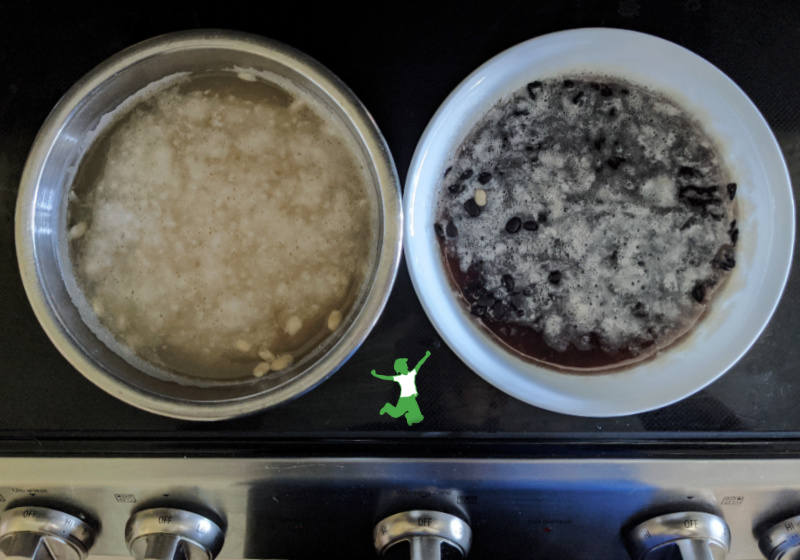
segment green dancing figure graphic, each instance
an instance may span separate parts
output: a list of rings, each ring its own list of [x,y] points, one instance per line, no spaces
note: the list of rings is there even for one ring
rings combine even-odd
[[[404,415],[409,426],[422,421],[424,417],[421,412],[416,400],[417,392],[415,378],[419,370],[430,355],[430,351],[426,351],[424,356],[415,367],[413,370],[409,371],[406,357],[395,360],[394,364],[394,368],[398,375],[394,376],[386,376],[377,374],[375,370],[371,370],[371,374],[378,379],[394,381],[400,385],[401,393],[396,405],[386,403],[380,411],[381,415],[387,413],[394,418],[398,418]]]

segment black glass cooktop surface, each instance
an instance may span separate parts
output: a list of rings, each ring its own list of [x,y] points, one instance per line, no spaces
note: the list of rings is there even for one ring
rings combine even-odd
[[[790,0],[770,2],[687,0],[661,2],[641,0],[504,2],[383,2],[367,8],[341,3],[269,3],[269,16],[245,4],[192,2],[64,3],[11,2],[0,21],[0,273],[0,449],[51,449],[66,441],[117,441],[121,450],[196,443],[247,441],[264,449],[288,440],[334,445],[358,442],[490,442],[552,444],[569,454],[569,443],[644,445],[650,442],[772,442],[772,452],[787,450],[800,436],[800,292],[796,261],[785,294],[769,326],[749,353],[723,377],[694,396],[660,410],[627,417],[598,419],[566,416],[535,408],[503,394],[468,369],[439,338],[418,302],[404,264],[384,314],[364,345],[336,374],[309,393],[283,406],[244,418],[216,423],[196,423],[163,418],[136,409],[102,392],[73,369],[54,348],[35,319],[22,288],[14,247],[14,205],[22,168],[36,132],[61,95],[88,70],[126,46],[165,32],[198,28],[234,29],[272,38],[295,47],[321,62],[348,84],[372,114],[390,146],[402,182],[419,137],[440,103],[463,78],[492,56],[520,42],[553,31],[585,27],[617,27],[645,32],[673,41],[706,58],[733,79],[757,105],[777,136],[796,185],[800,172],[800,5]],[[421,357],[427,349],[433,352],[417,382],[424,421],[414,426],[377,414],[384,403],[396,400],[397,387],[371,377],[371,369],[388,370],[397,356]]]

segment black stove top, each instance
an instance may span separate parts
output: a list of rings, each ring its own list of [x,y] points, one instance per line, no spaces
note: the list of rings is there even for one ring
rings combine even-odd
[[[270,450],[288,443],[342,451],[368,442],[373,450],[388,442],[403,444],[408,452],[423,454],[450,446],[454,453],[508,446],[545,446],[550,453],[571,455],[596,452],[608,446],[668,450],[671,443],[695,442],[707,450],[744,443],[759,453],[784,453],[800,442],[800,285],[796,262],[781,304],[769,326],[751,351],[725,376],[698,394],[664,409],[628,417],[599,419],[564,416],[528,406],[493,388],[461,363],[438,336],[420,307],[404,265],[382,319],[364,345],[341,370],[313,391],[281,407],[241,419],[209,424],[178,421],[139,411],[98,390],[67,363],[48,340],[29,307],[20,279],[14,249],[14,205],[22,167],[36,132],[61,95],[87,71],[120,49],[160,33],[193,28],[226,28],[254,33],[284,42],[316,58],[347,83],[368,108],[388,141],[403,182],[416,143],[436,108],[466,75],[501,50],[544,33],[579,27],[617,27],[645,32],[673,41],[706,58],[733,79],[762,111],[782,146],[795,186],[800,180],[800,4],[792,0],[770,2],[685,0],[659,2],[642,0],[501,2],[381,2],[367,8],[336,2],[314,4],[266,3],[267,14],[248,5],[226,2],[47,3],[15,2],[5,5],[0,20],[0,274],[0,453],[163,452]],[[415,426],[377,414],[383,404],[396,398],[396,387],[371,378],[370,369],[388,370],[396,356],[421,357],[427,349],[433,352],[417,382],[425,421]]]

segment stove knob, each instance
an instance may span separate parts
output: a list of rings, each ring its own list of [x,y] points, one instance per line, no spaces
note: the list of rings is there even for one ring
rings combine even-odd
[[[454,560],[466,557],[469,551],[472,535],[469,525],[459,517],[436,511],[414,510],[396,514],[386,518],[376,525],[373,534],[375,549],[383,560],[401,560],[401,558],[415,560]]]
[[[41,507],[17,507],[3,512],[0,516],[0,552],[4,553],[7,559],[58,560],[84,560],[95,541],[96,531],[80,518],[53,509]]]
[[[681,512],[656,517],[638,525],[630,532],[630,539],[633,546],[633,560],[664,560],[668,559],[699,560],[723,560],[729,551],[731,538],[729,528],[722,518],[712,514],[700,512]]]
[[[224,532],[218,525],[206,517],[183,510],[171,508],[157,508],[140,511],[131,517],[126,527],[125,537],[131,555],[137,560],[214,560],[222,548],[224,540]]]
[[[800,516],[795,516],[773,526],[764,533],[759,540],[759,547],[763,554],[770,560],[800,560]]]

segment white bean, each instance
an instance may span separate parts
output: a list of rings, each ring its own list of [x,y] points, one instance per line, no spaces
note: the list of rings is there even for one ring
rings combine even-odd
[[[236,349],[242,352],[249,352],[253,346],[248,342],[244,340],[240,339],[236,341],[235,345]]]
[[[272,371],[279,371],[284,369],[292,365],[293,361],[293,356],[290,354],[282,354],[273,361],[270,366]]]
[[[327,320],[327,326],[330,331],[334,331],[341,324],[343,317],[342,313],[338,310],[333,310],[330,314]]]
[[[261,362],[256,365],[253,371],[253,375],[258,378],[263,377],[266,373],[270,371],[271,367],[271,364],[267,362]]]
[[[271,362],[275,360],[275,355],[268,349],[264,347],[261,347],[258,352],[258,356],[265,362]]]
[[[487,196],[486,192],[482,189],[477,189],[475,192],[474,197],[476,204],[481,207],[485,206],[487,202]]]
[[[80,222],[70,228],[69,232],[69,236],[71,240],[76,240],[80,238],[85,234],[87,230],[87,226],[86,222]]]

